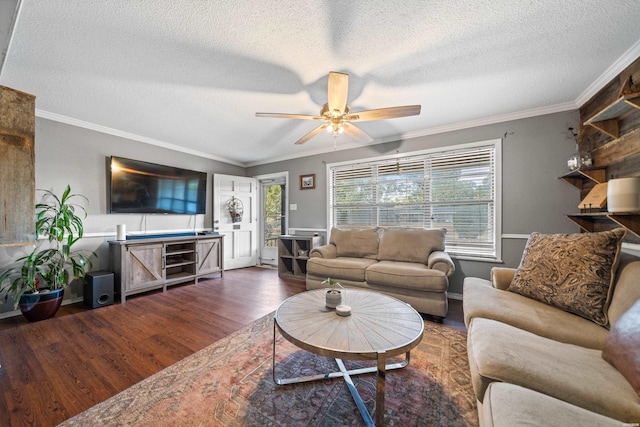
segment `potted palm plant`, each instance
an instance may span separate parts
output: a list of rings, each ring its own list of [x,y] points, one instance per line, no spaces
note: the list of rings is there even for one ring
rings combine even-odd
[[[92,257],[97,256],[92,251],[72,251],[73,246],[83,237],[83,219],[87,215],[84,207],[74,202],[78,197],[87,200],[84,196],[72,193],[68,185],[60,197],[48,190],[38,190],[44,192],[41,202],[36,204],[36,240],[34,248],[28,255],[18,258],[15,265],[0,274],[0,295],[4,294],[4,301],[8,301],[9,295],[15,295],[15,308],[20,308],[24,316],[30,321],[44,320],[55,315],[62,301],[64,289],[72,279],[81,279],[85,276],[86,270],[92,266]],[[48,243],[37,240],[41,236],[47,239]]]

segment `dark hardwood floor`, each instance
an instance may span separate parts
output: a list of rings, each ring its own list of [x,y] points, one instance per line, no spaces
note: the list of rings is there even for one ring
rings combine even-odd
[[[83,411],[275,310],[281,302],[290,296],[305,290],[304,282],[278,278],[276,270],[256,267],[225,272],[225,277],[170,288],[167,292],[151,292],[127,298],[127,302],[92,310],[78,304],[63,306],[53,319],[30,324],[21,316],[0,320],[0,426],[52,426]],[[450,300],[450,311],[443,323],[464,330],[461,301]]]

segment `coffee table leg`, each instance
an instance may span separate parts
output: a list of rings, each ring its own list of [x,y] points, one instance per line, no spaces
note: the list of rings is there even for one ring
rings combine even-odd
[[[341,359],[335,359],[340,371],[302,377],[288,378],[276,378],[276,332],[277,328],[274,321],[272,361],[272,374],[274,382],[278,385],[282,385],[330,379],[330,378],[343,377],[364,421],[367,426],[384,426],[385,383],[387,370],[401,369],[407,366],[410,362],[410,352],[405,352],[405,359],[398,363],[386,365],[386,352],[381,352],[377,354],[377,366],[350,370],[347,370]],[[368,412],[350,376],[373,372],[377,372],[376,395],[376,421],[374,425],[372,418]]]
[[[385,391],[386,361],[385,352],[378,352],[377,369],[377,382],[376,405],[376,426],[384,426],[384,413]],[[409,353],[407,353],[407,360],[409,356]]]
[[[367,427],[374,427],[375,425],[372,418],[367,409],[348,372],[342,360],[336,358],[335,360],[342,374],[346,384],[360,412],[364,422]]]

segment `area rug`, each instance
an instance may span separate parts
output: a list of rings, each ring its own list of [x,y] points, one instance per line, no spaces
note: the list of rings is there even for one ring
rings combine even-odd
[[[270,314],[217,342],[64,422],[59,426],[182,426],[186,427],[223,426],[360,426],[364,423],[342,378],[279,387],[273,383],[272,370],[273,315]],[[449,327],[426,322],[423,341],[411,351],[410,365],[406,368],[387,372],[384,416],[386,426],[478,426],[478,420],[467,360],[465,333]],[[301,350],[277,335],[276,371],[279,377],[290,377],[336,371],[335,361]],[[363,374],[352,378],[370,412],[375,410],[376,374]],[[346,362],[347,368],[372,365],[368,361]]]

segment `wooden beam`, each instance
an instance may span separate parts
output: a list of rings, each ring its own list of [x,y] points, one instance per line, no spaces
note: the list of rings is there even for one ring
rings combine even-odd
[[[640,127],[624,135],[620,138],[612,141],[593,150],[591,153],[595,167],[606,167],[617,162],[626,157],[640,153]]]

